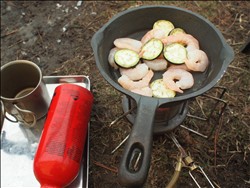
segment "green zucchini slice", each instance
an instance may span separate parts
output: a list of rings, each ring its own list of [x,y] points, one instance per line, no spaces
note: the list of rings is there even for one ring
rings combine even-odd
[[[155,22],[153,26],[153,29],[160,29],[164,30],[166,34],[164,35],[168,36],[171,30],[173,30],[175,28],[172,22],[171,22],[167,20],[159,20]]]
[[[170,35],[175,35],[181,33],[186,34],[186,32],[181,28],[175,28],[171,30],[169,34]]]
[[[148,60],[152,60],[158,57],[162,53],[164,46],[161,40],[159,39],[153,38],[147,42],[143,45],[141,50],[142,56],[142,58]]]
[[[127,49],[122,49],[118,50],[115,54],[114,57],[116,64],[120,66],[121,67],[125,68],[129,68],[133,67],[138,64],[138,63],[140,59],[139,54],[134,51]]]
[[[164,49],[163,54],[166,59],[170,62],[176,64],[183,64],[185,61],[187,57],[187,51],[186,49],[182,44],[178,43],[173,43],[171,44],[170,44],[164,47]]]
[[[171,98],[175,97],[176,93],[176,92],[168,88],[167,87],[163,81],[163,79],[158,79],[154,81],[150,84],[151,91],[152,89],[153,97],[162,98]]]

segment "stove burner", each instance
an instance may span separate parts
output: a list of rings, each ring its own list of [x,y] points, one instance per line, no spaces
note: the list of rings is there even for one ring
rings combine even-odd
[[[164,105],[156,110],[154,126],[153,130],[154,134],[161,134],[174,129],[182,123],[186,116],[188,111],[188,100],[186,100],[172,107],[164,107]],[[126,112],[131,111],[130,113],[126,114],[126,117],[131,124],[134,124],[136,116],[136,104],[133,99],[125,95],[124,95],[122,99],[122,103],[123,111]],[[134,110],[130,110],[134,108]]]
[[[194,115],[187,113],[189,106],[188,108],[187,102],[191,107],[195,107],[191,100],[188,102],[186,101],[179,106],[179,108],[176,107],[175,110],[176,113],[171,113],[171,116],[167,116],[166,112],[167,112],[164,108],[160,110],[158,109],[157,115],[155,116],[155,120],[154,133],[162,133],[173,129],[179,125],[180,127],[185,129],[193,133],[206,139],[209,139],[212,135],[217,125],[216,123],[212,123],[211,120],[213,119],[220,121],[227,106],[227,101],[223,100],[223,97],[227,90],[225,87],[219,86],[215,86],[211,91],[211,93],[216,95],[208,95],[209,91],[196,98],[203,97],[207,99],[213,100],[208,102],[214,101],[214,105],[208,109],[205,109],[210,111],[207,116],[203,117]],[[124,113],[113,121],[111,122],[110,127],[116,123],[121,119],[126,116],[131,124],[135,121],[136,113],[136,106],[135,102],[131,99],[124,95],[122,99],[122,105]],[[193,125],[192,123],[187,126],[181,124],[185,117],[194,119],[205,122],[211,129],[209,134],[205,135],[199,132],[192,128],[188,128]],[[127,135],[111,153],[112,154],[118,150],[126,141],[130,135]],[[219,114],[217,118],[213,115],[216,113]],[[218,112],[218,105],[222,106]],[[171,108],[171,111],[174,111],[173,108]],[[168,122],[166,117],[170,120]],[[165,121],[164,119],[165,116]]]

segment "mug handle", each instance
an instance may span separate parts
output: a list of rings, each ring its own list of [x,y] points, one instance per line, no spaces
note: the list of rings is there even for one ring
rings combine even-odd
[[[15,123],[19,122],[18,121],[18,120],[14,115],[10,114],[8,115],[11,115],[15,120],[10,119],[6,114],[6,110],[5,109],[4,104],[1,99],[1,115],[9,121]]]
[[[31,111],[22,109],[15,104],[13,105],[19,112],[20,110],[21,114],[25,113],[31,115],[33,119],[31,122],[28,122],[24,120],[26,119],[22,117],[23,121],[22,123],[24,123],[24,127],[25,126],[29,128],[31,128],[35,126],[36,122],[36,120],[35,113]]]

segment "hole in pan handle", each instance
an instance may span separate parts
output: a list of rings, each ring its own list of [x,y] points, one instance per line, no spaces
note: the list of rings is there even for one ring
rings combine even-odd
[[[129,157],[130,160],[128,166],[130,172],[136,172],[140,169],[142,160],[141,161],[142,157],[141,159],[143,153],[144,152],[140,150],[139,147],[135,147],[131,153],[131,155]]]
[[[150,165],[153,135],[153,128],[154,122],[155,112],[159,105],[158,101],[157,99],[141,96],[137,101],[137,114],[136,119],[131,131],[130,135],[126,143],[122,156],[119,169],[118,176],[121,185],[128,187],[141,187],[145,183],[148,173]]]

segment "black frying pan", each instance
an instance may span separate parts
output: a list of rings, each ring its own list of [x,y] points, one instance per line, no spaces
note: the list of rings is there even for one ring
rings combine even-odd
[[[234,57],[234,53],[232,49],[226,42],[221,33],[213,24],[203,17],[195,13],[181,8],[170,6],[140,6],[142,7],[132,8],[120,13],[115,16],[98,31],[93,36],[91,43],[93,49],[97,67],[104,78],[116,89],[134,99],[137,104],[137,114],[136,119],[131,131],[129,139],[128,138],[120,164],[118,176],[121,184],[125,186],[141,186],[145,183],[150,165],[151,152],[152,146],[153,128],[154,118],[156,109],[162,105],[166,108],[182,102],[188,99],[198,96],[212,88],[218,82],[225,72],[228,66],[232,61]],[[152,28],[154,22],[161,19],[165,19],[170,21],[177,27],[183,28],[188,33],[194,36],[200,43],[200,48],[205,51],[209,59],[210,64],[206,72],[202,73],[194,73],[195,84],[192,88],[187,90],[182,94],[178,94],[175,98],[163,99],[152,98],[133,93],[121,87],[117,81],[120,75],[118,71],[116,71],[108,64],[108,57],[110,49],[114,47],[113,42],[116,39],[122,37],[129,37],[140,40],[145,33]],[[133,168],[134,159],[141,152],[141,158],[138,169]],[[161,77],[163,73],[156,73],[153,79]]]

